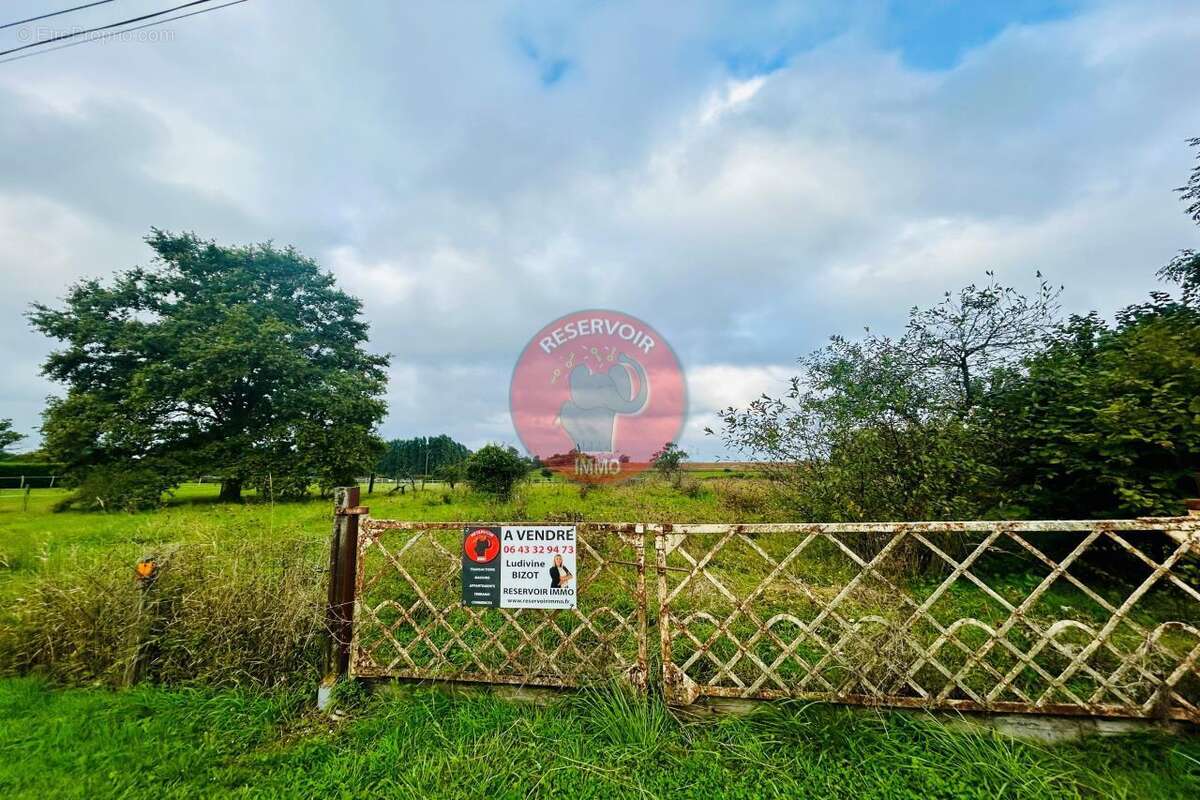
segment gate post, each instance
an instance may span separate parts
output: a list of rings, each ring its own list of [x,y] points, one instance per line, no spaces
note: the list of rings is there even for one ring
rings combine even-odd
[[[367,508],[359,506],[360,490],[358,486],[335,489],[334,523],[330,549],[330,563],[326,613],[327,643],[324,668],[325,675],[318,692],[318,707],[323,710],[330,704],[332,687],[338,678],[348,674],[353,627],[353,615],[357,566],[359,518],[368,512]]]

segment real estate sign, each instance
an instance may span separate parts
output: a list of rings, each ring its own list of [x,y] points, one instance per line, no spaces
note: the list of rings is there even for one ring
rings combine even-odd
[[[508,608],[535,608],[552,609],[575,608],[578,589],[577,564],[577,531],[575,526],[522,525],[518,526],[466,526],[464,530],[462,560],[462,595],[464,605]]]

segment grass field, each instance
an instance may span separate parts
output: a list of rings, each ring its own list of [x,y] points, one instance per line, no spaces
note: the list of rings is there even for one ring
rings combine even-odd
[[[280,539],[309,540],[322,547],[328,542],[331,503],[314,497],[310,501],[272,504],[260,502],[251,491],[244,505],[217,504],[218,486],[211,484],[182,486],[161,510],[138,514],[71,511],[51,514],[51,507],[69,493],[62,490],[35,490],[27,496],[17,490],[0,489],[0,593],[13,590],[29,572],[96,555],[125,554],[134,560],[151,547],[169,542]],[[460,485],[454,490],[432,483],[423,491],[394,494],[379,490],[369,496],[363,486],[362,503],[369,506],[373,517],[430,521],[481,520],[526,521],[570,516],[584,520],[629,521],[664,518],[697,521],[766,520],[767,513],[752,514],[722,507],[715,491],[703,486],[694,498],[658,483],[606,488],[581,495],[576,487],[561,482],[527,486],[510,502],[497,502],[470,492]]]
[[[79,510],[51,513],[52,506],[69,494],[63,490],[35,490],[27,495],[15,489],[0,489],[0,599],[13,594],[32,576],[102,559],[125,559],[130,563],[158,547],[178,543],[198,543],[221,547],[237,542],[288,541],[323,556],[330,532],[331,502],[315,497],[303,502],[264,503],[250,492],[244,505],[218,504],[216,484],[185,484],[157,511],[134,514]],[[432,482],[422,491],[393,494],[379,486],[370,496],[362,486],[362,501],[376,518],[439,521],[522,521],[545,520],[630,521],[767,521],[780,518],[765,508],[732,507],[722,501],[724,487],[733,481],[701,481],[692,493],[683,493],[657,481],[602,488],[582,495],[576,486],[560,482],[528,484],[509,502],[499,502],[471,492],[461,485],[454,489]]]
[[[312,713],[303,695],[139,688],[118,693],[94,689],[52,689],[32,679],[0,681],[0,797],[13,798],[340,797],[457,798],[752,798],[773,797],[882,798],[1193,798],[1200,792],[1200,740],[1137,736],[1047,746],[1018,743],[991,732],[953,731],[919,716],[854,712],[828,707],[774,707],[747,718],[682,722],[655,705],[634,705],[613,694],[566,695],[542,707],[491,696],[452,695],[434,690],[381,694],[352,705],[348,719],[336,725]]]
[[[919,716],[848,711],[831,707],[773,707],[747,719],[681,722],[656,705],[632,706],[609,694],[564,695],[547,707],[423,690],[347,700],[350,719],[335,726],[311,711],[331,512],[329,502],[217,504],[215,486],[184,486],[164,508],[150,513],[50,512],[59,490],[0,493],[0,661],[31,642],[52,652],[32,667],[54,679],[12,678],[0,681],[0,797],[184,797],[188,796],[607,797],[1193,797],[1200,791],[1200,740],[1147,736],[1043,747],[1013,742],[993,734],[954,732]],[[419,493],[362,495],[375,517],[420,520],[773,521],[779,518],[746,491],[754,483],[713,477],[684,492],[654,481],[587,492],[559,483],[527,486],[507,504],[434,484]],[[131,565],[144,554],[171,554],[174,574],[157,614],[171,623],[158,633],[153,684],[120,691],[69,684],[120,684],[129,628],[139,620]],[[795,566],[817,590],[845,582],[848,563],[818,549]],[[756,555],[732,550],[713,566],[723,581],[742,593],[762,576]],[[935,614],[993,617],[998,613],[969,590],[953,593]],[[990,577],[1003,592],[1021,593],[1038,577],[999,565]],[[1093,612],[1065,588],[1050,595],[1045,614]],[[802,608],[803,597],[781,591],[764,595],[765,608]],[[847,613],[866,614],[866,602],[882,602],[884,587],[870,587],[847,606]],[[701,584],[686,602],[720,611],[721,599]],[[1144,619],[1180,613],[1166,599]],[[912,578],[913,591],[937,577]],[[42,609],[22,618],[15,609]]]

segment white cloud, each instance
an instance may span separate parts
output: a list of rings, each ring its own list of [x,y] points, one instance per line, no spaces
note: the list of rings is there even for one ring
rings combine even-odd
[[[728,81],[724,87],[710,94],[704,105],[699,117],[702,124],[711,124],[727,113],[736,109],[751,100],[758,92],[766,82],[768,76],[760,75],[744,80],[736,80]]]
[[[689,401],[692,414],[716,411],[729,407],[743,407],[764,394],[778,396],[787,390],[789,379],[798,373],[794,365],[762,365],[710,364],[690,368],[687,374]]]

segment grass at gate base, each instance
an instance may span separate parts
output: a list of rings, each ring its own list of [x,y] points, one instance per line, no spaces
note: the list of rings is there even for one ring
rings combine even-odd
[[[854,711],[826,706],[774,705],[748,717],[682,722],[662,708],[610,692],[563,694],[545,706],[427,689],[349,699],[349,718],[335,725],[313,713],[308,692],[262,693],[143,687],[117,692],[101,689],[53,689],[34,679],[0,680],[0,796],[11,798],[344,797],[526,798],[531,797],[630,798],[665,797],[712,798],[806,797],[855,798],[1191,798],[1200,795],[1200,737],[1166,738],[1151,734],[1046,746],[1015,742],[992,732],[952,732],[918,715]]]

